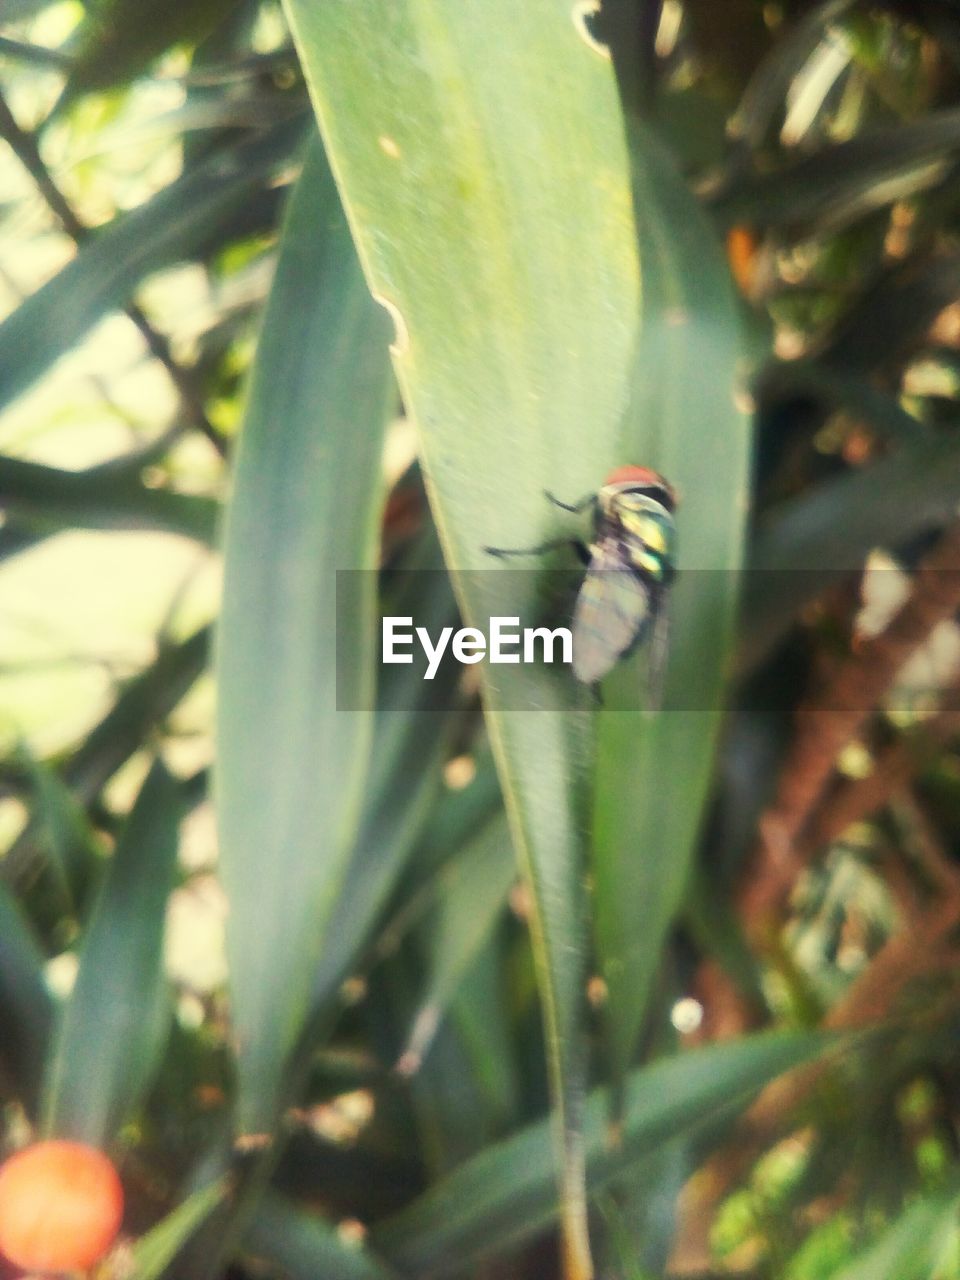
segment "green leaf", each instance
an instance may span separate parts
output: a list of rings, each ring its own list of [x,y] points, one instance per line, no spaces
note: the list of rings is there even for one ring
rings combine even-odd
[[[901,546],[916,534],[939,527],[955,518],[957,507],[957,469],[960,464],[960,433],[951,432],[924,439],[875,463],[821,484],[809,493],[786,502],[767,517],[754,542],[745,586],[740,661],[745,669],[756,663],[784,632],[805,604],[822,592],[841,574],[858,571],[871,548]]]
[[[101,1146],[109,1142],[138,1102],[151,1079],[166,1030],[163,943],[166,905],[174,874],[183,801],[181,787],[158,760],[147,777],[115,851],[82,941],[76,983],[62,1014],[44,1081],[44,1131]]]
[[[18,22],[32,17],[48,5],[51,0],[4,0],[3,18],[4,24]]]
[[[403,898],[398,907],[397,915],[416,910],[416,900],[432,892],[432,886],[437,876],[464,845],[476,836],[503,807],[503,799],[491,753],[487,744],[482,743],[473,757],[474,775],[468,785],[462,788],[444,789],[439,796],[419,837],[408,877],[404,881]]]
[[[406,1273],[441,1277],[460,1273],[482,1256],[498,1253],[539,1231],[556,1216],[548,1125],[543,1121],[477,1155],[373,1233],[374,1243],[387,1259]],[[664,1143],[744,1106],[767,1081],[819,1053],[830,1041],[820,1034],[778,1033],[758,1034],[660,1061],[637,1071],[628,1080],[621,1145],[610,1145],[607,1135],[607,1100],[600,1089],[591,1095],[586,1111],[587,1179],[591,1195],[647,1157],[657,1155]]]
[[[209,637],[208,628],[203,628],[182,642],[171,644],[162,640],[157,658],[150,666],[126,683],[113,706],[61,768],[63,780],[83,805],[91,806],[107,782],[144,744],[153,728],[169,714],[191,688],[206,665]],[[32,820],[3,857],[2,869],[5,880],[12,883],[28,879],[34,869],[36,822]]]
[[[70,61],[69,57],[59,50],[11,39],[5,36],[0,36],[0,57],[36,64],[48,69],[52,68],[59,71],[68,66]],[[5,5],[3,15],[5,23],[12,20],[7,16],[10,5]],[[37,0],[42,4],[48,0]],[[18,7],[14,2],[14,8]]]
[[[209,544],[213,542],[219,504],[209,498],[146,487],[136,473],[112,472],[104,466],[77,473],[0,455],[0,498],[5,512],[35,532],[45,533],[67,529],[119,529],[158,530],[183,534]]]
[[[449,1017],[461,1044],[481,1101],[483,1115],[497,1134],[509,1131],[519,1110],[520,1086],[517,1058],[519,1047],[513,1035],[515,1024],[512,1018],[513,1010],[504,998],[505,982],[502,935],[495,931],[472,961],[453,997]]]
[[[384,424],[395,393],[386,347],[388,324],[365,288],[326,162],[313,144],[283,228],[280,259],[259,345],[226,525],[224,602],[218,642],[219,703],[216,790],[221,838],[221,872],[230,905],[227,935],[233,1019],[238,1051],[238,1123],[244,1133],[271,1131],[281,1100],[287,1061],[307,1018],[326,929],[335,930],[339,896],[357,830],[373,720],[371,711],[338,710],[338,706],[372,706],[376,574],[350,574],[355,590],[337,604],[337,569],[373,569],[377,560],[377,528],[382,498],[380,468]]]
[[[930,432],[928,426],[903,409],[897,400],[880,390],[864,378],[837,371],[818,361],[796,359],[772,363],[762,373],[757,391],[765,410],[770,410],[780,401],[792,398],[817,397],[825,410],[840,409],[864,422],[878,434],[895,444],[911,444]]]
[[[558,532],[557,512],[543,499],[543,487],[572,500],[598,488],[609,468],[625,461],[619,427],[638,308],[638,273],[622,122],[611,67],[584,29],[582,7],[537,0],[518,6],[509,0],[329,0],[287,0],[287,11],[371,288],[389,305],[396,324],[395,364],[408,408],[419,430],[422,462],[441,539],[468,620],[497,614],[536,618],[538,564],[525,573],[496,572],[485,546],[531,546]],[[535,902],[533,929],[546,1023],[563,1187],[569,1275],[589,1273],[578,1135],[585,938],[583,882],[591,768],[590,698],[546,670],[504,666],[486,674],[485,705],[518,854]]]
[[[140,282],[151,273],[192,256],[202,248],[230,212],[242,208],[275,169],[287,161],[292,147],[302,134],[302,123],[287,123],[255,138],[216,151],[136,210],[119,217],[89,238],[67,266],[26,300],[0,326],[0,409],[25,391],[60,356],[77,344],[100,317],[127,304]]]
[[[53,1015],[53,1004],[44,979],[44,957],[39,943],[19,906],[4,884],[0,881],[0,1059],[18,1094],[32,1111],[36,1105],[39,1082],[49,1040]]]
[[[91,870],[103,851],[77,799],[56,770],[34,756],[24,745],[17,752],[23,761],[33,787],[34,797],[33,817],[40,825],[45,853],[65,911],[75,913],[83,897]]]
[[[177,643],[162,642],[154,663],[124,685],[113,707],[94,728],[63,768],[63,775],[67,783],[87,805],[92,802],[109,779],[144,743],[153,728],[167,717],[192,687],[207,664],[210,636],[209,629],[204,627]]]
[[[837,1273],[836,1280],[927,1280],[935,1271],[945,1248],[955,1236],[957,1213],[960,1197],[955,1186],[948,1191],[919,1199],[907,1207],[898,1220],[894,1222],[864,1254]]]
[[[834,229],[932,185],[942,178],[947,164],[960,149],[960,108],[930,112],[920,120],[865,132],[849,140],[816,151],[769,172],[734,178],[712,197],[712,207],[724,225],[742,222],[757,227],[784,227],[803,234]]]
[[[453,717],[437,709],[450,695],[458,673],[450,663],[442,665],[430,694],[436,701],[427,701],[420,673],[412,664],[383,668],[377,691],[377,711],[369,772],[358,836],[337,903],[337,927],[326,932],[314,982],[314,1001],[319,1006],[330,999],[349,972],[382,909],[411,859],[424,824],[433,809],[441,782],[442,761],[453,725]],[[418,617],[431,633],[456,620],[456,608],[432,525],[403,565],[401,590],[384,604],[384,612]]]
[[[916,254],[881,271],[845,311],[821,345],[818,362],[842,376],[848,374],[899,371],[924,342],[935,318],[960,295],[960,253],[939,249],[928,254]]]
[[[73,65],[64,93],[63,101],[71,100],[83,93],[127,84],[145,71],[153,60],[176,44],[195,43],[211,32],[219,21],[237,6],[239,0],[197,0],[184,4],[163,0],[103,0],[89,8],[85,19],[77,33]]]
[[[770,52],[759,64],[744,92],[737,110],[728,125],[728,135],[748,148],[757,148],[763,144],[770,129],[784,109],[794,80],[817,49],[829,40],[829,27],[852,7],[853,0],[823,0],[810,11],[799,16],[792,25],[774,44]]]
[[[609,994],[605,1009],[613,1082],[618,1088],[629,1066],[666,935],[681,902],[710,781],[734,631],[748,493],[751,424],[735,403],[742,350],[738,310],[722,248],[715,232],[655,138],[634,125],[632,155],[644,285],[643,321],[633,375],[633,395],[625,426],[624,458],[655,466],[678,488],[679,575],[669,602],[671,649],[661,712],[654,716],[635,708],[643,681],[643,654],[618,670],[599,716],[594,836],[595,913],[598,955]]]
[[[339,1280],[389,1280],[394,1273],[361,1246],[349,1244],[339,1236],[333,1224],[292,1204],[276,1194],[268,1194],[261,1203],[245,1239],[247,1250],[279,1268],[289,1280],[318,1280],[322,1277],[335,1277]]]
[[[222,1179],[195,1192],[141,1238],[133,1248],[132,1270],[125,1272],[129,1280],[159,1280],[185,1244],[224,1198],[228,1190],[228,1180]]]
[[[442,891],[436,910],[425,923],[424,932],[429,951],[426,991],[415,1019],[403,1060],[406,1070],[414,1070],[427,1051],[440,1020],[469,966],[488,939],[502,911],[516,873],[506,816],[502,813],[497,815],[464,847],[442,875]]]

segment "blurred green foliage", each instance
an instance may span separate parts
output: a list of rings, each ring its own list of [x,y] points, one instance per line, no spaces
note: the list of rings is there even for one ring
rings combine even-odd
[[[115,1157],[127,1190],[127,1243],[103,1272],[148,1277],[552,1277],[951,1280],[960,1279],[960,953],[960,535],[960,12],[946,0],[603,0],[602,4],[301,0],[6,0],[0,15],[0,1073],[4,1153],[45,1132],[95,1141]],[[482,612],[487,545],[527,546],[565,531],[541,490],[575,501],[624,462],[656,466],[680,487],[680,562],[665,710],[615,710],[641,682],[642,654],[608,681],[604,706],[541,670],[442,667],[434,683],[376,661],[380,613],[413,614],[439,627]],[[340,569],[367,570],[360,593],[337,597]],[[539,607],[535,565],[522,609]]]

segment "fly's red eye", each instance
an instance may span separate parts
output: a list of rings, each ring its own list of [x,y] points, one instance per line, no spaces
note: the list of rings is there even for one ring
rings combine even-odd
[[[665,482],[662,476],[650,468],[632,465],[626,465],[617,468],[606,477],[605,485],[611,485],[625,483],[635,484],[639,486],[664,486]]]

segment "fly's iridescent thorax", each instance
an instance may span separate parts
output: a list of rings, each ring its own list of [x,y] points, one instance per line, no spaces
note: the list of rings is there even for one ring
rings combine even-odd
[[[610,540],[618,544],[620,554],[630,567],[653,582],[667,585],[673,576],[676,556],[676,529],[673,516],[675,496],[671,486],[658,474],[643,468],[622,468],[610,476],[599,492],[595,533],[597,544]]]

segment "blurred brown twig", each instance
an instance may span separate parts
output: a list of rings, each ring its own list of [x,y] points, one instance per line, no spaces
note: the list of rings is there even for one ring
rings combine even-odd
[[[951,526],[920,565],[910,597],[883,632],[857,645],[839,666],[831,680],[800,709],[794,741],[781,773],[773,801],[760,821],[758,841],[746,868],[737,897],[738,911],[748,933],[759,945],[775,930],[792,887],[818,847],[807,835],[842,750],[863,730],[906,661],[927,640],[934,627],[960,610],[960,523]],[[896,759],[882,776],[889,783],[895,784],[900,775]],[[876,785],[869,798],[883,798]]]

